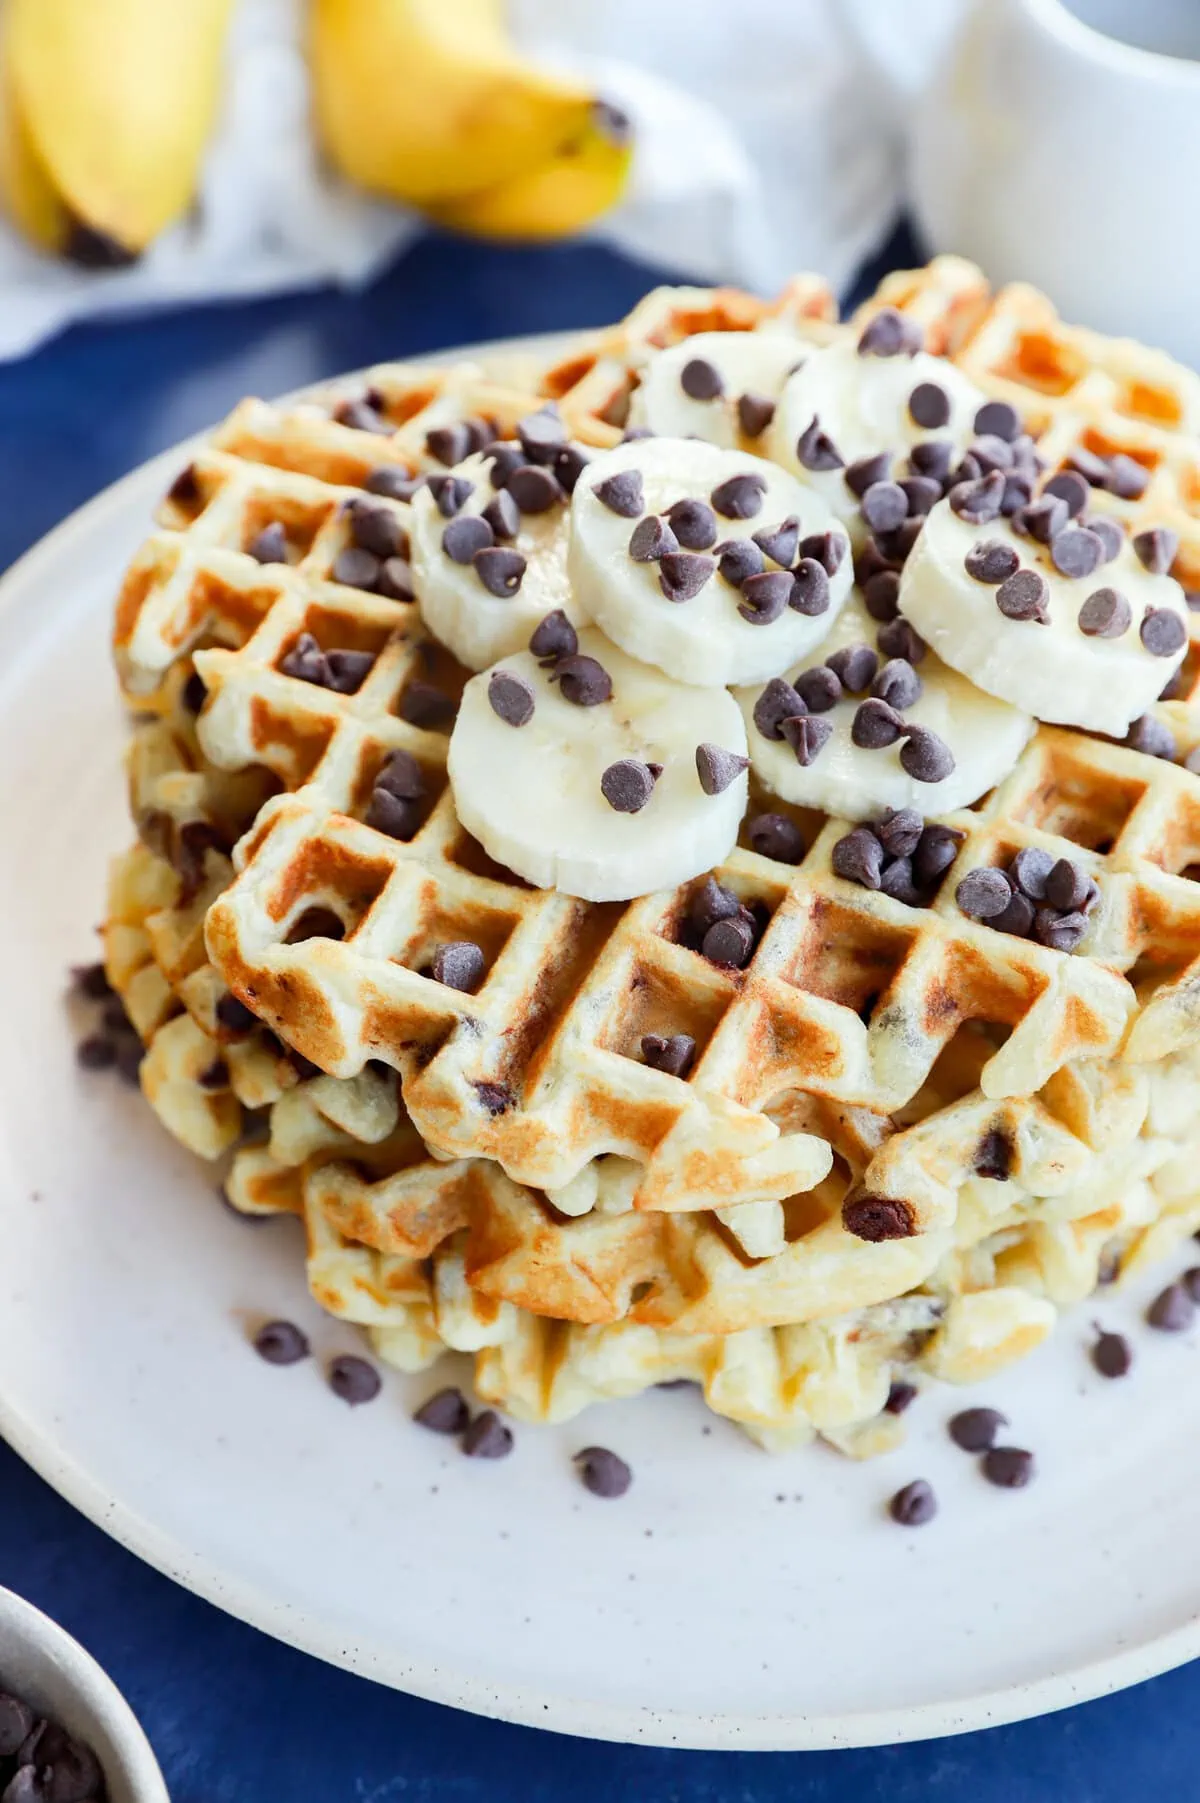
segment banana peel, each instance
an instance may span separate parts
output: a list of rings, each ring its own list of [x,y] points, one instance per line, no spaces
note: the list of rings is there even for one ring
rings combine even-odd
[[[505,240],[546,240],[569,236],[587,227],[619,202],[627,184],[633,157],[632,139],[625,117],[609,105],[595,105],[587,127],[577,140],[562,147],[546,165],[511,180],[428,211],[438,223],[467,234]]]
[[[0,18],[0,206],[35,244],[95,267],[131,261],[191,204],[202,155],[217,111],[225,30],[235,0],[34,0],[4,0]]]
[[[549,171],[565,148],[585,140],[592,121],[594,97],[585,86],[540,70],[519,56],[508,41],[499,0],[310,0],[309,47],[316,126],[322,146],[333,165],[350,180],[378,194],[427,211]]]

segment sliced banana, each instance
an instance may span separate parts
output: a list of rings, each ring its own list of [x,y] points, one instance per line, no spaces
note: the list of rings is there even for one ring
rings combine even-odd
[[[429,630],[468,668],[478,671],[526,645],[535,626],[547,613],[561,608],[575,624],[586,618],[571,593],[567,573],[569,499],[548,469],[538,469],[531,480],[531,492],[495,485],[508,466],[477,453],[447,471],[435,474],[412,502],[411,565],[418,608]],[[519,498],[550,503],[538,512],[518,505]],[[508,461],[520,454],[513,447]]]
[[[812,346],[782,331],[726,331],[695,334],[650,356],[630,401],[629,423],[658,435],[699,438],[716,445],[762,451],[779,395],[786,381],[812,351]]]
[[[935,506],[904,568],[898,599],[902,612],[940,656],[979,687],[1029,711],[1039,719],[1119,736],[1153,704],[1182,660],[1187,643],[1187,609],[1180,583],[1145,566],[1131,542],[1106,518],[1094,532],[1078,520],[1067,521],[1049,545],[1019,533],[1004,516],[975,524],[955,512],[949,500]],[[1096,555],[1097,532],[1107,556],[1086,574],[1066,576],[1062,568],[1086,568]]]
[[[449,776],[459,818],[493,858],[537,886],[596,901],[623,900],[680,884],[718,864],[733,847],[747,799],[745,730],[736,702],[725,690],[687,686],[631,659],[595,630],[583,629],[575,653],[539,661],[529,650],[511,655],[467,683],[449,746]]]
[[[900,455],[927,438],[951,442],[959,455],[975,433],[974,418],[985,397],[955,365],[927,353],[883,355],[869,354],[847,341],[815,351],[784,385],[767,438],[766,453],[819,493],[836,515],[847,520],[856,514],[860,498],[845,481],[845,469],[855,461],[887,451]],[[830,452],[814,445],[810,435],[814,418],[838,461],[829,468]],[[937,425],[922,425],[911,409],[915,406],[927,419],[945,418]]]
[[[821,501],[776,466],[754,456],[689,439],[657,437],[626,443],[589,463],[574,489],[568,571],[575,604],[628,654],[688,684],[720,686],[766,679],[803,655],[827,634],[853,582],[848,536]]]
[[[900,668],[877,645],[880,628],[855,594],[818,650],[787,671],[786,682],[810,696],[803,715],[809,725],[774,737],[789,709],[785,693],[771,685],[765,697],[761,684],[738,690],[754,774],[766,789],[786,801],[860,822],[889,809],[914,808],[923,815],[942,814],[975,801],[1009,772],[1034,729],[1032,716],[983,693],[927,650],[918,663]],[[895,728],[885,708],[918,733],[891,738]],[[927,779],[948,761],[936,749],[945,746],[953,765],[938,781]],[[866,719],[855,728],[863,702],[869,702]],[[832,680],[827,659],[845,680]],[[824,672],[805,683],[805,672]]]

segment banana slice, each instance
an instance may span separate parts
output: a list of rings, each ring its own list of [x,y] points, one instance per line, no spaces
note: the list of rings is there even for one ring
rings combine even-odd
[[[695,334],[650,356],[630,401],[629,423],[657,435],[698,438],[720,446],[761,451],[784,383],[812,351],[812,346],[782,331],[732,331]]]
[[[953,446],[956,461],[976,431],[987,431],[987,420],[974,424],[985,397],[955,365],[923,352],[882,355],[860,350],[854,343],[842,343],[815,351],[784,386],[767,436],[766,454],[809,484],[842,520],[854,517],[860,498],[846,481],[846,468],[857,461],[883,452],[903,455],[924,439],[937,439]]]
[[[513,474],[522,468],[519,449],[512,446],[501,460],[474,454],[448,471],[434,475],[413,499],[410,539],[413,582],[421,617],[434,635],[469,669],[480,670],[524,646],[538,622],[550,611],[562,610],[574,624],[586,618],[572,596],[567,576],[568,498],[550,469],[525,466],[525,476],[513,483]],[[508,472],[506,486],[495,485]]]
[[[736,702],[725,690],[685,686],[631,659],[595,630],[564,634],[562,622],[555,625],[563,653],[540,660],[530,650],[507,656],[495,668],[473,677],[466,686],[449,745],[449,776],[459,819],[495,859],[537,886],[596,901],[623,900],[680,884],[718,864],[733,847],[747,799],[745,730]]]
[[[787,672],[786,683],[800,691],[793,701],[782,681],[738,690],[754,773],[766,789],[786,801],[858,821],[891,809],[914,808],[923,815],[942,814],[975,801],[1009,772],[1036,725],[1030,715],[981,692],[905,633],[902,625],[878,626],[855,594],[818,650]],[[916,662],[894,655],[909,649]]]
[[[825,637],[853,582],[848,536],[822,502],[779,468],[757,457],[693,440],[657,437],[626,443],[588,464],[574,491],[568,569],[575,604],[630,656],[657,666],[680,682],[710,686],[750,682],[774,675]]]
[[[1174,551],[1163,554],[1162,542],[1175,536],[1151,531],[1130,541],[1111,519],[1068,518],[1065,503],[1047,497],[1012,517],[965,518],[947,500],[934,507],[903,570],[898,599],[902,612],[945,662],[967,675],[979,688],[1028,710],[1039,719],[1119,736],[1153,704],[1181,662],[1187,644],[1187,609],[1181,585],[1165,573]],[[1027,518],[1041,534],[1054,532],[1048,545],[1018,530]]]

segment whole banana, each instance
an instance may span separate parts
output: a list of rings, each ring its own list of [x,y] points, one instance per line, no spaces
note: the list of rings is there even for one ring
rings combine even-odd
[[[93,266],[113,266],[132,260],[192,203],[201,158],[219,101],[222,49],[233,0],[0,0],[0,207],[38,246]]]

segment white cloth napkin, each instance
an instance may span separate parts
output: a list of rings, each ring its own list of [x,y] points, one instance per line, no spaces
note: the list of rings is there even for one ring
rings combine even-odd
[[[597,233],[630,253],[707,281],[726,280],[769,291],[797,268],[817,268],[839,287],[884,235],[900,204],[902,122],[906,96],[918,87],[962,0],[710,0],[510,0],[514,33],[529,53],[584,71],[635,120],[638,148],[630,194]],[[0,359],[17,356],[76,318],[148,307],[285,290],[326,281],[362,285],[421,227],[414,215],[359,194],[322,168],[310,131],[306,69],[299,42],[303,0],[239,0],[230,36],[224,108],[205,163],[198,206],[127,271],[91,274],[40,255],[0,222]]]

